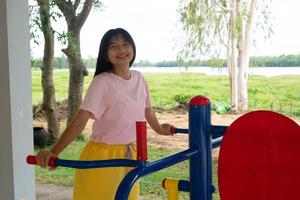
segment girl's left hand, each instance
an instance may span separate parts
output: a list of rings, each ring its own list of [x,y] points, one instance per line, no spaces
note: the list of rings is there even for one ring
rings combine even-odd
[[[161,129],[159,133],[161,135],[173,135],[175,134],[171,132],[171,129],[176,127],[172,125],[167,123],[162,124],[160,125],[161,127]]]

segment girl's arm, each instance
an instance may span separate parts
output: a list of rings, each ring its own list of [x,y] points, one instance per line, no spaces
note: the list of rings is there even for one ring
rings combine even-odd
[[[174,128],[174,126],[166,123],[162,124],[160,124],[152,108],[153,107],[149,107],[145,109],[145,117],[152,129],[156,132],[161,135],[173,135],[173,133],[171,133],[171,128]]]
[[[52,149],[48,151],[40,151],[37,155],[37,164],[41,166],[42,167],[47,167],[48,162],[51,157],[56,156],[61,152],[82,132],[85,127],[87,122],[91,115],[91,113],[87,111],[81,110],[79,110],[75,117],[67,127]]]

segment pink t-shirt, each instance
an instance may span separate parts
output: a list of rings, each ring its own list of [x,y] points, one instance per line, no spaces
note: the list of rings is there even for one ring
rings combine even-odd
[[[88,89],[85,97],[80,108],[80,109],[88,111],[92,113],[92,118],[96,121],[94,121],[90,138],[91,140],[110,144],[128,144],[136,140],[135,121],[145,121],[145,108],[151,106],[149,93],[147,84],[142,74],[138,71],[130,70],[131,75],[129,80],[126,80],[118,76],[113,73],[105,72],[98,75],[93,79]]]

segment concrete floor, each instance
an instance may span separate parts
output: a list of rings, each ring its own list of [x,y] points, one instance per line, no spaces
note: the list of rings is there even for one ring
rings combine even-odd
[[[36,199],[39,200],[72,200],[73,191],[73,187],[58,186],[53,184],[36,184]],[[150,200],[142,197],[141,198],[140,196],[139,200]]]
[[[36,187],[36,199],[39,200],[72,200],[73,189],[72,187],[58,186],[51,184],[37,184]]]

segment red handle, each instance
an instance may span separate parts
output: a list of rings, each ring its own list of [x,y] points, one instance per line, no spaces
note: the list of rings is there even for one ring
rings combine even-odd
[[[30,155],[28,156],[27,156],[26,160],[27,164],[36,165],[37,164],[36,157],[37,156]]]
[[[36,156],[32,155],[28,155],[30,156],[27,156],[26,161],[28,164],[35,165],[37,164]],[[57,166],[55,161],[59,158],[56,157],[52,157],[49,159],[48,166],[52,168],[56,168]]]
[[[164,178],[162,182],[162,186],[165,190],[166,188],[166,180],[168,179]]]
[[[137,146],[137,160],[142,161],[146,161],[148,159],[147,156],[147,130],[146,121],[139,121],[137,122],[136,123],[136,128]]]
[[[175,127],[171,127],[170,130],[171,133],[176,134],[177,132],[177,128]]]

